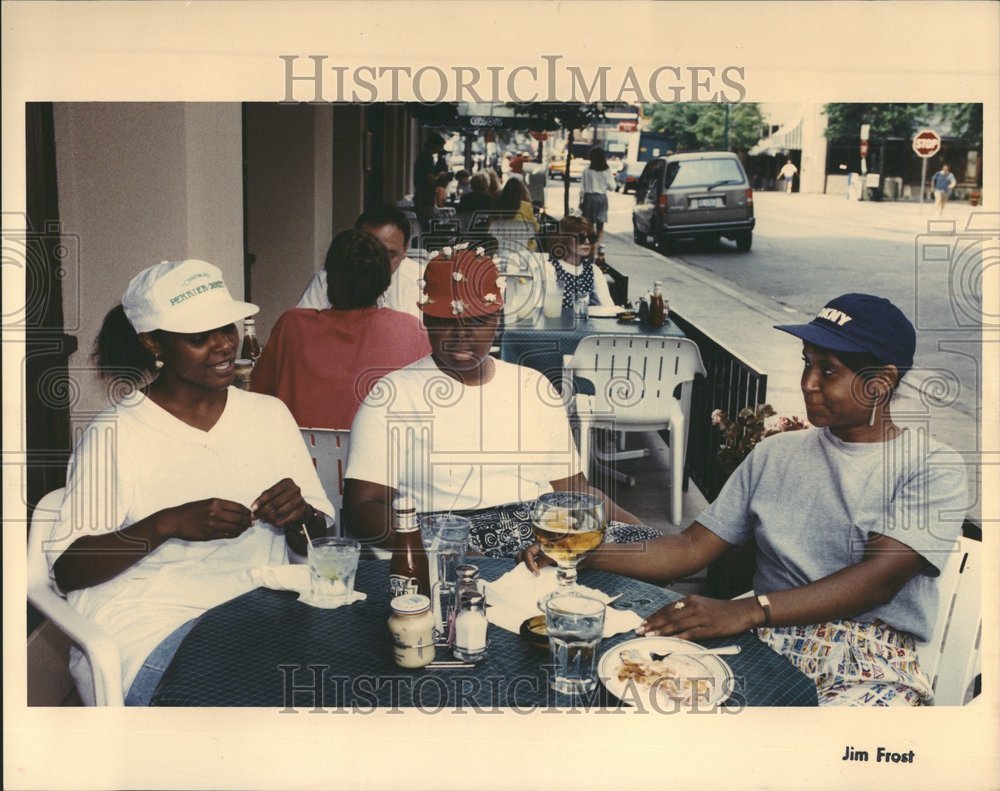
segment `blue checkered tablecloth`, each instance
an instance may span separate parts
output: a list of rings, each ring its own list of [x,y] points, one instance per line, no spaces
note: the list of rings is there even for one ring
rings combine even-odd
[[[481,711],[506,709],[533,710],[552,707],[615,707],[623,705],[600,685],[590,698],[571,698],[549,690],[548,651],[531,647],[517,635],[490,625],[488,658],[474,668],[404,670],[394,665],[389,630],[388,562],[366,560],[359,568],[356,587],[369,595],[365,601],[334,610],[317,609],[300,603],[294,593],[259,588],[205,613],[184,640],[153,697],[152,706],[249,706],[288,710],[365,711],[419,706],[422,711],[453,710]],[[748,632],[733,638],[705,641],[708,645],[738,643],[743,653],[725,658],[736,677],[735,690],[727,705],[729,710],[745,706],[815,706],[817,701],[814,683]],[[581,583],[614,595],[644,616],[681,597],[670,591],[626,577],[585,569],[580,574]],[[496,579],[513,566],[511,559],[473,558],[485,579]],[[632,632],[602,641],[601,652],[635,636]]]

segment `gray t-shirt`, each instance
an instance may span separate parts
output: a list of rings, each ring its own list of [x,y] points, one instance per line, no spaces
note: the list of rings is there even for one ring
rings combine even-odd
[[[910,547],[930,563],[907,583],[890,602],[854,617],[866,623],[878,619],[923,641],[929,636],[939,603],[935,578],[956,545],[967,505],[966,477],[961,458],[952,449],[910,429],[888,443],[846,443],[824,429],[808,429],[775,435],[761,442],[733,474],[717,498],[697,520],[730,544],[742,544],[753,538],[758,546],[754,591],[765,593],[798,587],[830,575],[862,560],[869,534],[882,533]]]

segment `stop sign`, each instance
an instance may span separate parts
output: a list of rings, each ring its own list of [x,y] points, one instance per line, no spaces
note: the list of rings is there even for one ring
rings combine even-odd
[[[928,158],[934,156],[941,149],[941,138],[935,131],[928,129],[923,129],[914,138],[912,144],[912,148],[917,155],[924,158]]]

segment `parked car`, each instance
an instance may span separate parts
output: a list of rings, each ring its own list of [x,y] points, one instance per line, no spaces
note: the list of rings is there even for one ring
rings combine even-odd
[[[621,168],[616,174],[616,191],[620,191],[624,194],[635,191],[646,162],[634,162],[624,161]]]
[[[548,174],[549,178],[562,180],[565,178],[566,164],[565,157],[561,158],[554,158],[549,161],[548,168]],[[570,177],[571,181],[575,181],[580,180],[583,170],[589,165],[589,161],[585,158],[581,157],[574,157],[570,163]]]
[[[723,237],[733,240],[740,251],[750,251],[752,244],[752,233],[755,226],[752,188],[737,156],[729,152],[678,153],[646,162],[636,189],[636,204],[633,210],[634,241],[644,245],[650,241],[662,252],[671,252],[677,239],[688,238],[710,241]]]

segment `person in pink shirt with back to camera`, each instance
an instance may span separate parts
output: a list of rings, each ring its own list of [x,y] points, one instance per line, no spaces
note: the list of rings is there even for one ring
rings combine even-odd
[[[363,231],[351,230],[342,232],[332,241],[324,263],[330,309],[295,308],[283,314],[275,325],[252,375],[252,391],[278,397],[288,406],[299,426],[313,428],[350,429],[356,410],[379,378],[429,354],[430,346],[425,329],[415,317],[396,310],[377,307],[377,301],[391,282],[389,252],[377,238]]]

